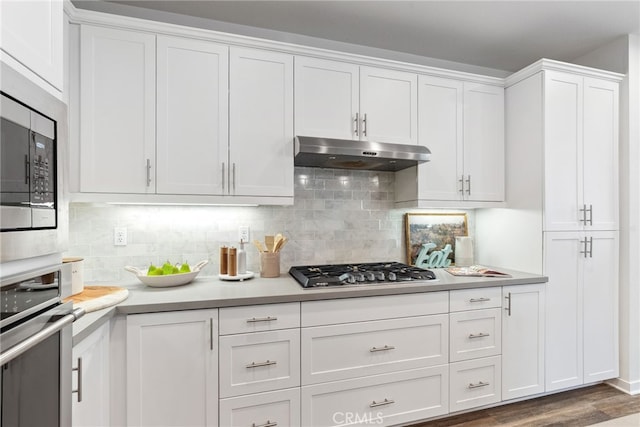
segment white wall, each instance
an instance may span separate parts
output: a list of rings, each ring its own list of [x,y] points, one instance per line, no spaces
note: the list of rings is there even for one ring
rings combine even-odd
[[[640,34],[634,34],[620,38],[574,61],[578,64],[620,72],[626,74],[620,92],[620,261],[620,376],[613,384],[633,394],[640,393],[640,262],[640,177]]]

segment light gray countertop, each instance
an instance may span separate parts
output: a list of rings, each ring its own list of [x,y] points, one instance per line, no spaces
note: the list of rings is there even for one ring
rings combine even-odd
[[[247,305],[320,300],[440,291],[498,286],[544,283],[548,281],[548,277],[498,268],[502,272],[508,273],[512,277],[466,277],[454,276],[443,270],[435,269],[437,280],[379,285],[362,285],[322,288],[303,288],[285,272],[278,278],[263,278],[257,277],[243,281],[223,281],[216,277],[198,277],[192,282],[183,286],[163,288],[155,288],[144,285],[132,276],[131,280],[116,285],[129,289],[129,295],[127,299],[115,306],[89,313],[75,322],[73,328],[74,343],[75,345],[116,314],[131,314],[238,306]],[[114,283],[104,284],[113,286]]]

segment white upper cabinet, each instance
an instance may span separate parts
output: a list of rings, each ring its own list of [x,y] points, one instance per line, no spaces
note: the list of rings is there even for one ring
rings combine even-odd
[[[228,46],[205,41],[163,36],[157,37],[157,194],[223,194],[223,174],[228,152]]]
[[[1,50],[24,67],[18,70],[37,83],[42,83],[36,78],[32,78],[31,72],[60,92],[63,88],[63,0],[2,0],[0,4],[0,44]]]
[[[464,82],[464,168],[462,176],[463,182],[463,196],[465,200],[476,201],[503,201],[505,192],[504,173],[504,89],[500,87]]]
[[[544,226],[546,231],[610,230],[617,229],[618,219],[618,169],[618,83],[555,71],[544,71],[544,121],[545,205]]]
[[[334,61],[297,56],[295,60],[295,115],[297,135],[360,140],[369,140],[379,142],[413,144],[417,143],[417,76],[412,73],[368,67]]]
[[[156,105],[155,70],[155,36],[141,32],[83,25],[81,29],[80,82],[80,191],[98,193],[131,193],[142,194],[155,192],[155,109]]]
[[[359,111],[359,66],[351,64],[297,56],[295,60],[295,120],[296,134],[304,136],[315,136],[342,139],[359,139],[356,115]]]
[[[360,74],[360,135],[361,139],[379,142],[410,144],[416,144],[418,140],[417,131],[417,75],[405,72],[367,67],[361,67]]]
[[[504,88],[497,86],[439,77],[420,75],[418,79],[418,108],[419,144],[426,146],[431,152],[431,161],[396,173],[396,202],[420,206],[424,203],[443,202],[503,202],[505,197],[504,170]]]
[[[293,59],[291,55],[252,49],[232,47],[230,53],[230,118],[229,191],[230,195],[255,196],[284,196],[293,197],[293,177],[294,173],[293,152]]]

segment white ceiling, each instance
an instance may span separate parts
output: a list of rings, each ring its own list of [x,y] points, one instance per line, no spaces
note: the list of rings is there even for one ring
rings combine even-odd
[[[256,1],[226,1],[157,0],[115,1],[111,2],[208,19],[383,49],[513,72],[543,57],[564,61],[571,61],[626,34],[640,32],[640,0],[610,1],[478,1]]]

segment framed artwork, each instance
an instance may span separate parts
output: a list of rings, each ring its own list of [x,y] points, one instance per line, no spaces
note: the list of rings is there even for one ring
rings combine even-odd
[[[446,267],[449,263],[445,261],[450,259],[450,264],[455,264],[455,248],[456,236],[468,236],[467,213],[406,213],[405,218],[407,264],[416,266],[416,261],[420,255],[423,264],[427,253],[436,254],[439,250],[442,259],[436,261],[439,266]],[[435,263],[432,256],[431,263]]]

